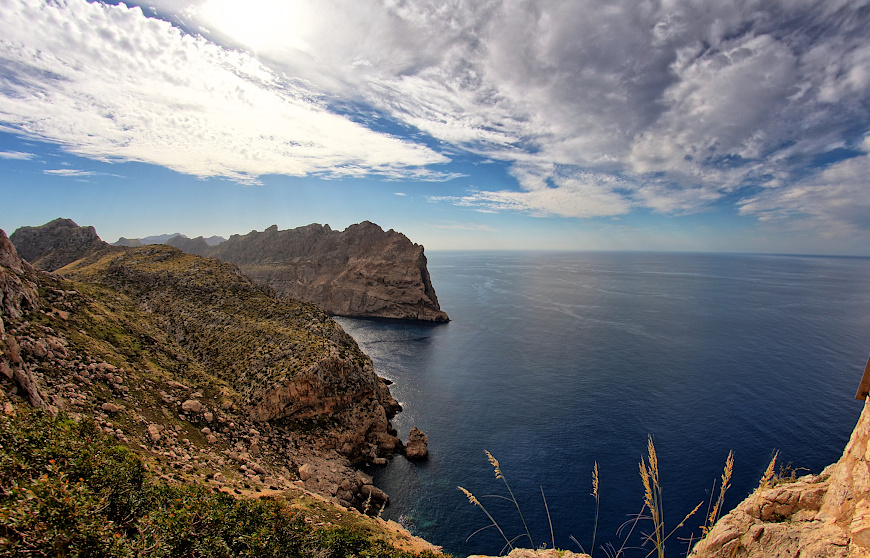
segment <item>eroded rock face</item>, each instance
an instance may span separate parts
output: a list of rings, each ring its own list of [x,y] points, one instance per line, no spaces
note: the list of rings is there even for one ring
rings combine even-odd
[[[712,558],[794,556],[808,557],[851,558],[870,556],[870,400],[868,400],[842,457],[818,476],[809,475],[794,482],[757,490],[728,514],[720,519],[710,533],[695,546],[689,558]]]
[[[36,227],[21,227],[12,234],[10,239],[15,246],[19,255],[38,269],[49,271],[54,271],[84,257],[109,246],[100,239],[93,227],[80,227],[73,221],[69,219],[56,219],[46,224]]]
[[[22,357],[22,349],[14,336],[6,333],[5,320],[21,318],[24,313],[37,308],[39,297],[33,268],[26,262],[21,260],[14,246],[4,231],[0,229],[0,373],[15,384],[22,391],[31,405],[56,413],[56,409],[48,404],[36,381],[28,364]],[[38,348],[48,352],[43,345]]]
[[[339,232],[318,224],[282,231],[273,226],[262,232],[253,231],[245,236],[234,235],[227,241],[207,250],[198,249],[197,253],[237,264],[246,275],[259,282],[267,284],[283,295],[315,303],[331,314],[361,317],[374,317],[446,322],[449,317],[441,310],[429,276],[423,247],[413,243],[402,234],[391,230],[385,232],[379,226],[366,221]]]

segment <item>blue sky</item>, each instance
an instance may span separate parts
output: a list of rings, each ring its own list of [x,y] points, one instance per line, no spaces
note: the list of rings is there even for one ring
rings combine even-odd
[[[402,232],[428,249],[686,250],[870,255],[870,4],[862,1],[529,0],[159,0],[128,5],[77,1],[1,0],[0,13],[0,227],[8,232],[63,216],[94,227],[105,241],[175,232],[190,236],[242,234],[276,224],[283,229],[319,222],[340,229],[365,219]]]

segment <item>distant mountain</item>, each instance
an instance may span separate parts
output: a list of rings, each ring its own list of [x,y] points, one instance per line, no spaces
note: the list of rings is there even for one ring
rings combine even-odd
[[[178,248],[187,253],[198,255],[204,255],[210,247],[206,240],[201,236],[194,239],[191,239],[183,235],[179,235],[165,241],[164,244]]]
[[[118,238],[120,239],[111,245],[116,246],[126,246],[131,247],[155,244],[167,244],[174,245],[168,242],[176,238],[188,239],[189,237],[180,233],[167,234],[157,235],[134,239],[128,239],[124,237]],[[225,238],[216,235],[207,238],[199,237],[203,239],[207,246],[214,246],[226,240]]]

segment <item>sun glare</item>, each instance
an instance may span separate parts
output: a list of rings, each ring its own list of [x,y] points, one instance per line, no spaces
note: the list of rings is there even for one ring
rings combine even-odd
[[[200,9],[209,27],[256,51],[274,48],[279,49],[292,48],[304,51],[307,46],[304,40],[305,32],[310,20],[307,6],[297,0],[208,0]]]

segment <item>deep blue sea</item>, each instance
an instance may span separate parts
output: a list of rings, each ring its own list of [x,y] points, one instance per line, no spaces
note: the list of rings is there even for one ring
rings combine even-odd
[[[637,467],[651,435],[658,454],[667,529],[673,527],[699,502],[708,499],[730,449],[735,453],[735,469],[725,508],[730,509],[755,488],[775,450],[782,464],[816,473],[839,458],[862,407],[853,397],[870,353],[870,259],[750,255],[643,253],[429,252],[429,272],[441,305],[453,321],[435,325],[339,318],[340,322],[374,361],[377,373],[393,381],[391,391],[405,408],[393,421],[403,440],[414,425],[429,435],[428,461],[413,464],[398,456],[386,466],[370,468],[377,483],[392,496],[384,515],[457,556],[479,553],[498,554],[505,543],[493,528],[471,535],[489,521],[456,487],[462,485],[481,499],[510,538],[524,531],[512,503],[483,495],[507,495],[483,452],[488,449],[497,459],[523,511],[536,546],[552,544],[542,493],[546,496],[557,547],[580,551],[571,534],[589,551],[595,516],[591,476],[595,461],[600,468],[600,513],[596,544],[621,545],[628,528],[617,534],[619,526],[641,511],[643,491]],[[706,506],[667,542],[668,556],[684,555],[687,544],[679,539],[696,533]],[[650,524],[641,519],[627,545],[635,548]],[[639,548],[626,555],[646,556]]]

